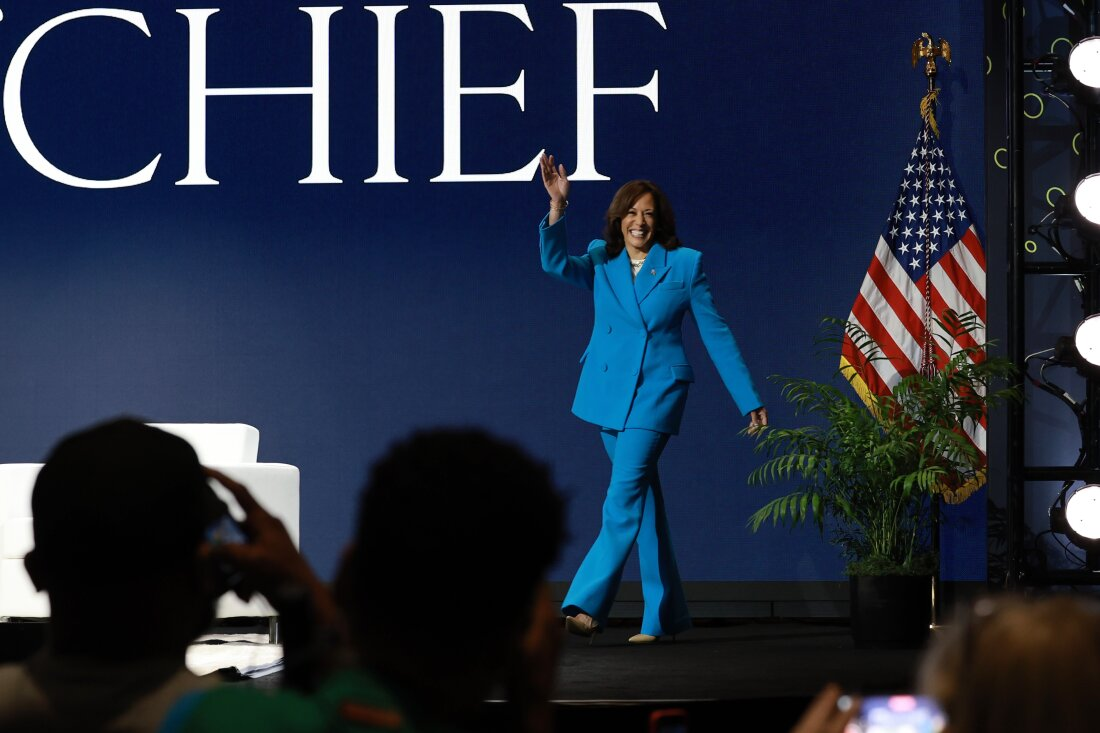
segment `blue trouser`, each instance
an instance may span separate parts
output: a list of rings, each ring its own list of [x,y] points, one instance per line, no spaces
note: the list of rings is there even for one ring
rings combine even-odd
[[[669,438],[668,434],[641,429],[612,430],[602,429],[601,436],[612,463],[612,473],[603,508],[601,531],[576,573],[562,606],[563,612],[570,615],[580,612],[589,613],[600,625],[605,625],[619,586],[625,563],[635,542],[638,546],[644,604],[641,632],[656,636],[675,634],[690,628],[691,623],[674,555],[657,468],[658,460]]]

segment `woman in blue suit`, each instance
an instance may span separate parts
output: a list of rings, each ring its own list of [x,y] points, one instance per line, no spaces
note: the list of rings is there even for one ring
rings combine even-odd
[[[539,226],[542,267],[547,274],[593,292],[595,319],[591,338],[584,356],[573,411],[578,417],[600,427],[603,443],[613,465],[603,509],[601,531],[577,572],[562,605],[569,631],[588,637],[603,630],[619,585],[623,569],[634,543],[638,544],[644,604],[641,632],[628,641],[645,644],[689,629],[691,623],[671,543],[657,464],[670,435],[677,434],[693,374],[682,342],[682,320],[688,310],[694,315],[706,350],[739,409],[750,418],[751,431],[767,424],[767,416],[730,329],[715,307],[697,250],[682,247],[676,235],[674,214],[664,194],[650,181],[630,181],[617,192],[606,214],[605,240],[592,240],[585,255],[568,255],[565,222],[570,184],[563,166],[555,166],[553,156],[542,155],[541,178],[550,197],[550,210]]]

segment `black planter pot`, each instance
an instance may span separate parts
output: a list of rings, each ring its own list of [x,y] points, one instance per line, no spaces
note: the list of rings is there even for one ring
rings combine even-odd
[[[850,576],[850,612],[852,637],[856,648],[919,648],[924,646],[928,639],[932,614],[932,576]]]

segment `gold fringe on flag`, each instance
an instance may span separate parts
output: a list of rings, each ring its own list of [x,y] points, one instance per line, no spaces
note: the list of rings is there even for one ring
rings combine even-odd
[[[953,490],[944,488],[940,492],[944,500],[948,504],[958,504],[964,501],[985,484],[986,478],[986,471],[982,470],[963,485]]]
[[[858,396],[872,414],[878,416],[878,403],[875,395],[866,383],[858,369],[854,366],[842,355],[839,369],[844,378],[848,381]]]

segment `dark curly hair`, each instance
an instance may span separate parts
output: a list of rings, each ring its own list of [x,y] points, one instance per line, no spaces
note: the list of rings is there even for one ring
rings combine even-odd
[[[553,482],[549,469],[516,445],[475,427],[420,429],[393,446],[373,467],[361,499],[355,547],[347,562],[343,589],[356,629],[377,667],[386,666],[380,642],[416,663],[421,674],[441,679],[464,674],[474,659],[497,661],[529,623],[534,593],[555,560],[565,535],[564,503]],[[465,628],[428,633],[458,609],[464,617],[485,616],[490,621],[476,634]]]
[[[621,253],[625,246],[621,228],[622,219],[637,200],[648,192],[653,196],[655,204],[655,222],[654,241],[658,242],[666,249],[675,249],[682,245],[676,233],[675,215],[667,197],[659,187],[651,181],[638,179],[627,182],[615,194],[605,216],[605,226],[604,235],[608,257],[616,257]]]

